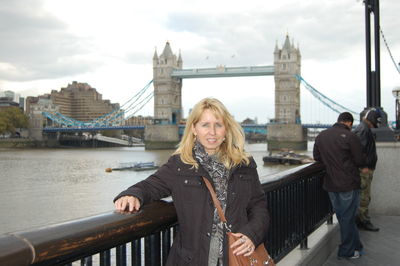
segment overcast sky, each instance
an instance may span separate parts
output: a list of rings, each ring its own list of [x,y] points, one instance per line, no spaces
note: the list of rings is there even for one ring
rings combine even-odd
[[[177,54],[181,51],[184,68],[228,66],[272,65],[275,44],[281,47],[287,33],[300,49],[302,56],[302,77],[322,93],[354,111],[360,112],[366,105],[365,79],[365,10],[361,0],[335,0],[225,1],[193,0],[147,1],[117,0],[112,1],[90,0],[0,0],[0,90],[12,90],[24,96],[35,96],[65,87],[73,81],[85,82],[95,88],[106,99],[123,104],[152,79],[152,57],[156,48],[160,55],[166,41],[170,42],[173,52]],[[264,122],[274,117],[274,77],[261,77],[198,79],[183,79],[182,97],[185,116],[193,105],[202,98],[212,96],[222,100],[239,121],[249,117]],[[396,63],[400,62],[400,0],[381,0],[380,5],[381,25]],[[382,105],[390,120],[394,120],[394,99],[391,92],[393,88],[400,85],[400,76],[391,59],[385,45],[381,39],[381,75]],[[302,121],[329,121],[336,117],[313,99],[302,85]],[[138,114],[153,115],[152,101]]]

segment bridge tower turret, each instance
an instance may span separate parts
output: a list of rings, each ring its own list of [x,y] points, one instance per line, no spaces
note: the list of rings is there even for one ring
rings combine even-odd
[[[300,82],[295,75],[300,75],[301,71],[301,56],[299,48],[294,46],[294,41],[290,42],[289,35],[287,34],[281,50],[276,43],[274,52],[274,68],[275,90],[275,118],[272,124],[269,124],[267,128],[267,135],[268,149],[272,150],[285,148],[299,150],[307,149],[307,130],[301,126],[300,105]]]

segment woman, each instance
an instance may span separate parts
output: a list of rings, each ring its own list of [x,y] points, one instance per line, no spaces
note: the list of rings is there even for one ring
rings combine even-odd
[[[265,240],[269,219],[265,196],[261,188],[255,162],[244,150],[244,134],[240,126],[220,101],[212,98],[205,98],[195,105],[187,121],[185,131],[181,141],[177,149],[167,162],[154,174],[119,194],[114,201],[116,209],[121,211],[127,208],[131,211],[138,210],[141,205],[172,195],[177,214],[179,225],[179,232],[174,241],[168,257],[167,265],[192,265],[205,266],[228,265],[225,241],[225,232],[202,177],[206,177],[212,183],[223,208],[231,230],[240,239],[233,244],[235,254],[247,256],[251,255],[256,247]]]

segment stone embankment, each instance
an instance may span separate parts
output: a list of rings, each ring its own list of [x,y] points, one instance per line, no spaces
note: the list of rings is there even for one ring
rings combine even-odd
[[[57,140],[48,140],[40,141],[27,138],[8,138],[6,139],[0,139],[0,148],[41,148],[56,147],[60,146]]]

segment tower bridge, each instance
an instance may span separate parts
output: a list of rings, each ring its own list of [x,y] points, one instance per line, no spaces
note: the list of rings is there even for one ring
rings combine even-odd
[[[290,148],[295,149],[306,149],[307,145],[306,129],[301,125],[300,108],[300,80],[295,77],[301,74],[301,55],[299,49],[294,46],[287,35],[281,49],[276,43],[274,54],[274,64],[269,66],[252,66],[234,67],[218,66],[214,68],[199,68],[183,69],[183,62],[181,54],[176,56],[172,51],[168,41],[159,57],[155,50],[153,58],[154,109],[154,115],[155,125],[146,126],[145,137],[146,147],[150,149],[168,148],[175,147],[179,140],[178,128],[177,123],[183,118],[182,103],[182,80],[188,78],[240,77],[253,76],[274,76],[275,84],[275,113],[274,124],[268,125],[268,149]]]
[[[77,121],[59,113],[42,112],[42,116],[54,124],[52,128],[40,128],[40,131],[50,133],[54,132],[93,131],[115,129],[127,129],[125,121],[133,115],[127,115],[131,110],[136,109],[135,113],[139,110],[154,97],[154,125],[139,126],[141,130],[145,130],[145,141],[147,149],[174,148],[179,140],[183,129],[178,126],[183,117],[182,104],[182,88],[184,79],[203,78],[230,77],[273,76],[275,83],[275,115],[271,123],[254,126],[243,126],[246,132],[259,132],[261,127],[266,128],[262,131],[267,133],[268,149],[288,148],[300,150],[307,148],[307,128],[325,128],[330,125],[314,124],[301,124],[300,99],[300,83],[304,86],[315,98],[336,113],[343,111],[351,111],[356,118],[359,113],[355,113],[324,95],[314,88],[301,77],[301,53],[289,39],[287,35],[281,48],[276,44],[274,52],[274,60],[273,65],[228,67],[224,65],[207,68],[183,68],[183,62],[181,54],[175,56],[168,41],[160,57],[155,50],[153,58],[153,79],[141,90],[126,103],[109,113],[88,122]],[[152,83],[154,87],[154,92],[147,92]],[[140,99],[143,95],[144,99]]]

